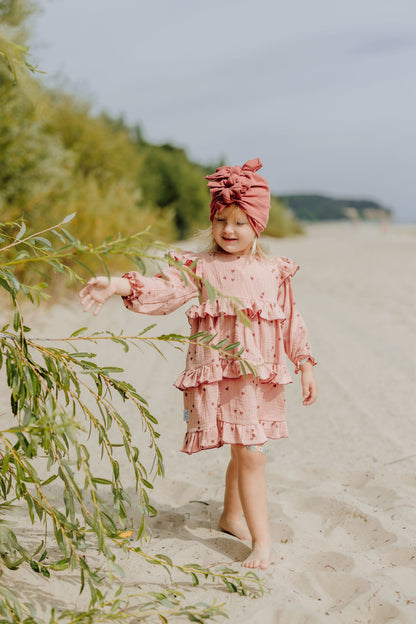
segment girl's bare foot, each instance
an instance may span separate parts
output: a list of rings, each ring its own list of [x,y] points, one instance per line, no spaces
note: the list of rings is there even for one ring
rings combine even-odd
[[[266,545],[254,544],[251,552],[249,556],[242,562],[242,566],[249,568],[254,568],[267,569],[271,563],[271,548],[267,543]]]
[[[221,530],[234,536],[241,540],[250,540],[251,538],[249,531],[242,518],[238,520],[234,520],[228,519],[222,514],[219,520],[219,526]]]

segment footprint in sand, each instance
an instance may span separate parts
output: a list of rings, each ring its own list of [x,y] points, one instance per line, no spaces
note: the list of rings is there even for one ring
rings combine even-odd
[[[347,503],[323,497],[309,497],[301,496],[295,503],[297,509],[316,514],[320,517],[321,530],[336,546],[337,550],[341,547],[347,545],[354,550],[371,549],[384,545],[387,541],[391,544],[395,542],[397,538],[394,534],[385,530],[377,518],[355,506]]]
[[[298,574],[294,580],[297,594],[302,594],[305,600],[316,599],[325,615],[333,617],[324,620],[330,624],[351,624],[355,622],[362,624],[397,624],[401,623],[412,624],[408,619],[402,619],[403,612],[390,601],[378,597],[378,589],[376,585],[365,577],[344,572],[330,571],[327,567],[325,571],[321,570],[310,571]],[[344,559],[337,553],[325,553],[322,563],[326,560],[334,563],[350,565],[348,556]],[[308,623],[313,620],[302,620]]]

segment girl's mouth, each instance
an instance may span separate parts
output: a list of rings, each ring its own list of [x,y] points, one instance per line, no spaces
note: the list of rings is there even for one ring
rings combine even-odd
[[[236,238],[232,238],[226,237],[223,236],[223,238],[222,236],[223,240],[228,241],[230,242],[238,240]]]

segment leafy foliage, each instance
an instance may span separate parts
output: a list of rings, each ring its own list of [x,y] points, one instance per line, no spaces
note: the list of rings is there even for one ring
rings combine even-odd
[[[141,175],[141,186],[145,201],[152,203],[165,212],[170,210],[174,215],[174,221],[179,238],[186,238],[195,233],[195,228],[202,227],[206,222],[206,214],[210,199],[202,167],[189,161],[184,150],[167,144],[159,147],[147,145],[144,149],[144,157]]]
[[[156,258],[144,234],[112,239],[97,247],[83,245],[66,229],[73,215],[41,232],[29,234],[24,222],[0,224],[0,286],[9,299],[13,319],[0,330],[0,363],[10,395],[10,417],[0,431],[0,569],[9,569],[0,590],[0,622],[41,622],[33,605],[19,600],[14,591],[13,576],[23,565],[47,579],[65,570],[78,575],[79,590],[89,589],[90,605],[86,611],[50,613],[49,622],[133,621],[158,616],[161,622],[180,615],[198,623],[224,613],[221,605],[187,605],[184,597],[176,588],[127,596],[118,577],[123,574],[117,560],[118,552],[129,552],[147,564],[161,566],[171,575],[176,572],[191,576],[194,585],[204,579],[221,583],[230,591],[245,595],[263,589],[253,573],[240,574],[230,568],[206,569],[194,564],[178,566],[165,555],[148,555],[139,542],[146,536],[146,515],[158,513],[148,498],[155,475],[163,475],[163,459],[158,443],[157,422],[146,401],[134,387],[119,376],[123,369],[98,363],[90,347],[103,340],[111,341],[126,351],[139,343],[159,348],[156,343],[167,342],[179,346],[197,340],[207,348],[219,349],[224,357],[241,359],[242,350],[238,344],[216,343],[213,335],[200,334],[189,337],[173,334],[150,337],[151,324],[136,336],[115,335],[109,332],[86,335],[86,328],[79,329],[70,336],[57,339],[32,338],[21,313],[21,298],[37,303],[45,294],[45,283],[27,285],[16,277],[16,268],[23,264],[46,265],[76,281],[83,279],[75,268],[82,257],[81,270],[89,258],[98,258],[106,270],[106,260],[114,254],[122,254],[143,269],[145,260]],[[141,446],[133,437],[129,424],[121,415],[117,405],[128,400],[141,422],[146,447],[152,448],[153,460],[149,469],[142,457]],[[6,521],[13,507],[24,510],[29,524],[43,528],[44,538],[33,546],[27,544],[17,529]],[[128,530],[132,505],[139,509],[141,520],[138,529]],[[99,474],[94,466],[90,448],[98,448],[101,459]],[[137,493],[132,502],[126,486],[133,481]],[[189,268],[183,266],[184,279]]]
[[[26,31],[24,25],[25,20],[35,11],[35,5],[31,2],[27,0],[0,0],[0,89],[16,83],[17,77],[21,69],[29,70],[34,73],[37,69],[28,61],[28,49],[24,42],[26,38]]]
[[[271,205],[268,222],[264,234],[269,236],[281,238],[286,236],[295,235],[303,234],[303,229],[299,221],[293,217],[292,213],[288,210],[283,202],[272,196],[271,199]]]

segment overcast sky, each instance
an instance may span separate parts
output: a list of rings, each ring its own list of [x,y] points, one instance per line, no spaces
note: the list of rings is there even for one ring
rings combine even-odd
[[[32,54],[41,69],[48,73],[47,80],[90,98],[96,109],[124,116],[129,123],[140,123],[148,141],[174,143],[186,148],[191,157],[207,164],[224,157],[229,164],[242,164],[247,160],[259,156],[273,192],[317,192],[340,196],[373,198],[393,209],[400,221],[416,221],[416,76],[416,0],[133,0],[42,0],[43,12],[34,19]]]

